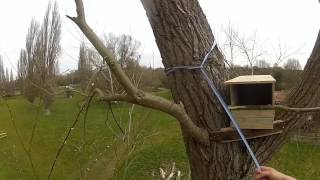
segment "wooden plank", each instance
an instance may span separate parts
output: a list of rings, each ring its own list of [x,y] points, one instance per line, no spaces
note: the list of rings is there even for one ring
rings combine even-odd
[[[284,131],[280,130],[259,130],[259,132],[253,132],[255,133],[247,132],[246,131],[246,136],[245,134],[247,140],[255,139],[259,138],[266,137],[274,135],[280,134]],[[219,141],[222,143],[229,143],[238,141],[242,141],[241,140],[240,136],[235,135],[231,135],[233,136],[225,137],[226,139]]]
[[[228,108],[231,110],[239,110],[243,109],[248,110],[262,110],[275,109],[273,106],[269,105],[250,105],[248,106],[229,106]]]
[[[238,109],[235,109],[230,111],[232,112],[232,113],[242,129],[273,129],[273,123],[275,115],[275,111],[274,109],[256,110]]]
[[[288,123],[290,121],[284,121],[278,120],[273,122],[274,129],[262,130],[242,130],[247,140],[248,139],[252,139],[264,137],[278,134],[282,133],[282,131]],[[241,140],[240,136],[239,136],[237,131],[233,128],[231,127],[227,127],[229,128],[223,128],[219,131],[210,132],[210,140],[220,143],[228,143],[232,142],[239,141]]]
[[[275,83],[276,82],[272,83],[272,105],[275,105]]]
[[[277,81],[270,75],[248,75],[246,76],[239,76],[233,79],[226,81],[225,82],[226,85],[235,84],[252,84],[269,83],[273,83]]]

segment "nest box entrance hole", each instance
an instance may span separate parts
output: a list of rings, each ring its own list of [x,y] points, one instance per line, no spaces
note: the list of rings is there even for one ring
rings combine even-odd
[[[231,85],[231,105],[234,106],[239,106],[258,105],[272,105],[273,103],[273,84],[271,83],[265,83],[263,84],[235,84]]]

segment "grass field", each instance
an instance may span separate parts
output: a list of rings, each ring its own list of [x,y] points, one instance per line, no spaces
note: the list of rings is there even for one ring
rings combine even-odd
[[[121,132],[112,119],[112,114],[107,112],[108,106],[104,103],[95,101],[91,105],[85,122],[82,115],[66,144],[58,160],[53,173],[53,179],[97,179],[107,176],[115,167],[114,179],[159,179],[155,176],[158,172],[159,167],[169,167],[174,161],[185,177],[188,173],[188,164],[178,124],[174,119],[160,112],[142,108],[137,106],[134,107],[132,118],[140,131],[132,138],[137,140],[136,149],[129,153],[121,152],[121,140],[114,141]],[[31,105],[21,97],[7,99],[8,109],[4,100],[0,100],[0,131],[7,131],[8,137],[0,139],[0,179],[35,179],[34,174],[40,179],[46,179],[57,151],[80,108],[81,98],[66,99],[61,97],[56,99],[50,116],[44,116],[44,110],[36,105]],[[320,179],[320,146],[292,142],[286,145],[269,164],[300,179]],[[127,126],[130,106],[129,104],[122,103],[113,105],[114,114],[123,128]],[[20,142],[13,124],[14,121],[26,150],[31,149],[31,157],[35,171],[33,174],[27,155]],[[33,140],[30,146],[30,138],[35,121],[37,123]],[[162,92],[158,95],[170,98],[169,92]],[[9,110],[12,111],[13,117],[10,116]],[[86,125],[84,130],[84,121]]]

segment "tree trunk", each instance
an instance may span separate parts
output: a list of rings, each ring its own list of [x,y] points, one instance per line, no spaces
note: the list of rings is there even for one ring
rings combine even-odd
[[[171,68],[180,65],[199,65],[213,43],[214,37],[206,18],[197,0],[141,0],[146,12],[155,36],[156,41],[162,57],[165,68]],[[214,180],[239,179],[251,179],[255,167],[242,142],[236,142],[225,144],[219,144],[213,141],[207,146],[202,145],[190,137],[185,133],[183,133],[185,145],[191,169],[192,179],[197,180],[216,179]],[[212,93],[200,70],[190,70],[179,69],[167,75],[168,77],[173,97],[176,103],[182,102],[184,104],[186,111],[195,124],[209,132],[218,130],[221,128],[229,126],[229,121],[226,117],[222,108]],[[290,95],[289,105],[297,107],[308,107],[319,105],[320,95],[320,80],[319,37],[314,51],[310,58],[303,74],[301,83]],[[306,118],[302,119],[300,115],[286,112],[277,112],[277,118],[284,120],[292,120],[282,134],[249,141],[259,161],[263,164],[281,147],[287,138],[289,132],[305,122]],[[209,56],[209,61],[207,68],[215,84],[222,94],[228,99],[223,83],[227,78],[223,57],[218,48],[215,48],[213,53]]]

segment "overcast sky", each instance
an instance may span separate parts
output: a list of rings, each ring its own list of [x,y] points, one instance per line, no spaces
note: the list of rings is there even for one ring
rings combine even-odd
[[[301,53],[294,56],[304,65],[312,49],[318,33],[320,25],[320,4],[317,0],[242,0],[199,0],[201,5],[218,40],[221,47],[224,38],[221,32],[222,26],[228,24],[229,21],[243,33],[249,35],[257,32],[258,39],[264,43],[264,47],[270,52],[272,52],[271,46],[276,46],[279,42],[294,50],[304,45]],[[86,12],[87,20],[91,27],[99,34],[112,32],[116,34],[120,34],[124,33],[132,35],[138,40],[142,42],[141,52],[143,56],[141,63],[148,66],[153,64],[153,53],[154,55],[154,65],[157,67],[162,65],[160,56],[149,24],[141,4],[139,0],[84,0]],[[6,1],[2,0],[0,3],[0,52],[7,67],[15,69],[20,49],[25,47],[25,38],[31,19],[34,18],[41,21],[43,17],[49,0],[10,0]],[[62,53],[59,60],[61,71],[62,72],[68,69],[75,69],[77,66],[78,50],[80,42],[83,38],[82,34],[73,23],[63,15],[75,15],[75,6],[73,0],[58,0],[61,14],[63,19],[62,38]],[[246,64],[240,57],[236,63],[241,64]],[[273,64],[271,56],[268,60]]]

